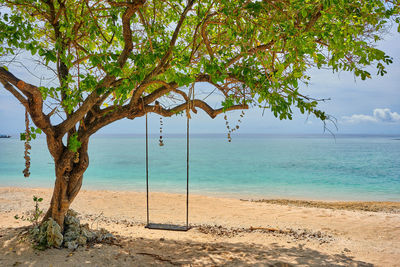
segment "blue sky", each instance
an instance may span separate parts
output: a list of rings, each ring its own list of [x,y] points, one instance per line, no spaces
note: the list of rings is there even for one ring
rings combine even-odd
[[[387,69],[388,73],[383,77],[372,75],[372,79],[364,81],[357,79],[350,73],[333,73],[327,70],[310,69],[311,83],[307,86],[301,86],[302,93],[318,98],[330,98],[331,100],[320,104],[320,108],[337,119],[338,130],[332,125],[327,126],[337,134],[387,134],[400,135],[400,34],[392,30],[390,35],[385,36],[385,40],[380,42],[378,47],[393,57],[394,61]],[[263,110],[254,108],[246,112],[238,133],[282,134],[316,134],[323,133],[324,128],[322,123],[313,117],[308,117],[296,112],[293,121],[281,121],[277,119],[266,109],[263,115]],[[15,135],[24,130],[24,111],[22,107],[5,89],[0,87],[0,133]],[[200,112],[191,119],[191,133],[226,133],[225,122],[222,116],[212,119],[206,116],[204,112]],[[122,120],[104,128],[98,133],[115,134],[144,133],[144,118],[132,120]],[[164,133],[185,133],[185,117],[180,117],[164,118]],[[158,133],[159,121],[159,116],[149,116],[150,132]],[[240,112],[230,112],[227,117],[233,127],[239,118]],[[18,71],[17,76],[26,80],[22,71]],[[376,74],[376,69],[371,69],[371,74]]]

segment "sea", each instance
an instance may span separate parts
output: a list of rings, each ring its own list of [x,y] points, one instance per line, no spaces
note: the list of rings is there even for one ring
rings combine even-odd
[[[225,134],[195,134],[190,136],[189,145],[189,193],[194,194],[251,199],[269,198],[332,200],[389,201],[400,201],[400,136],[340,135],[271,135],[245,134],[235,135],[229,143]],[[144,135],[99,135],[92,138],[89,145],[90,165],[84,176],[82,189],[138,191],[142,192],[146,190],[146,148]],[[24,168],[24,143],[15,137],[0,139],[0,187],[53,187],[55,179],[54,163],[47,149],[45,138],[41,137],[31,142],[31,177],[24,178],[22,172]],[[148,155],[148,179],[150,192],[185,193],[187,184],[187,141],[185,135],[168,135],[163,137],[165,146],[159,146],[158,136],[150,136]]]

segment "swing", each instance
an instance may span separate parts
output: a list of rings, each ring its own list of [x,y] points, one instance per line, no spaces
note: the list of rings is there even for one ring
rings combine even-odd
[[[189,196],[189,115],[187,115],[186,143],[187,149],[186,176],[187,180],[186,187],[186,225],[165,224],[159,223],[150,223],[149,214],[149,188],[148,177],[149,179],[148,170],[148,127],[147,112],[145,116],[146,120],[146,201],[147,219],[147,223],[145,227],[149,229],[165,230],[174,231],[187,231],[190,229],[188,221]]]

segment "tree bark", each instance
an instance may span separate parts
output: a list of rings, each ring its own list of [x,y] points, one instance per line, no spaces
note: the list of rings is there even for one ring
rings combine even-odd
[[[66,213],[70,207],[71,204],[80,190],[82,185],[83,175],[89,165],[88,148],[88,140],[82,142],[82,144],[77,153],[71,151],[65,146],[59,156],[54,158],[56,179],[50,206],[43,219],[42,222],[47,221],[51,216],[59,225],[63,231],[64,219]],[[50,145],[49,148],[51,150]]]

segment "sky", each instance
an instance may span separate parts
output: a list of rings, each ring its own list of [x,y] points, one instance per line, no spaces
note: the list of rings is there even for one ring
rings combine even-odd
[[[370,69],[373,78],[363,81],[346,72],[334,73],[328,70],[310,69],[311,81],[309,85],[301,85],[301,92],[315,98],[330,98],[330,100],[319,104],[320,108],[336,119],[336,126],[328,123],[327,127],[335,134],[343,134],[400,135],[400,34],[393,30],[378,44],[378,48],[384,51],[393,58],[393,63],[387,67],[388,73],[382,77],[376,75],[376,69]],[[264,111],[256,107],[246,111],[241,123],[238,122],[240,111],[228,112],[228,120],[231,126],[239,125],[240,129],[236,132],[246,134],[252,133],[259,134],[324,134],[324,124],[312,116],[307,116],[295,111],[293,120],[280,121],[271,114],[268,109]],[[18,135],[24,131],[24,109],[10,93],[0,86],[0,134]],[[223,115],[213,119],[209,118],[205,113],[200,111],[191,118],[190,125],[191,133],[227,133]],[[132,120],[121,120],[104,128],[97,133],[101,134],[139,134],[144,133],[145,122],[143,118]],[[174,133],[185,133],[186,125],[186,117],[163,118],[163,134]],[[152,114],[149,118],[149,125],[150,133],[158,134],[160,117]],[[15,76],[29,81],[29,76],[24,70],[17,70]],[[217,107],[218,98],[214,98],[214,107]],[[196,86],[196,90],[201,90],[203,85]]]

